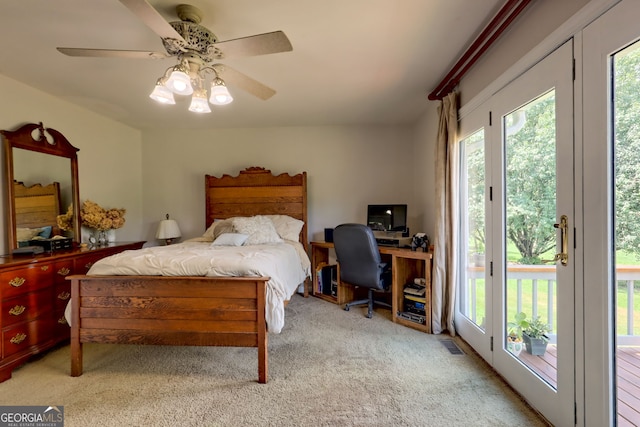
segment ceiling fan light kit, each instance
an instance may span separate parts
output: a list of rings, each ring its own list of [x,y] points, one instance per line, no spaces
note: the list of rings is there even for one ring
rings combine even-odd
[[[201,67],[201,59],[191,56],[190,60],[182,56],[180,64],[167,69],[163,77],[159,78],[152,92],[149,96],[156,101],[163,104],[176,104],[172,94],[181,95],[192,95],[189,111],[201,113],[208,113],[212,111],[207,104],[206,78],[205,73],[213,73],[215,76],[211,84],[211,96],[208,101],[215,105],[224,105],[232,102],[233,98],[226,87],[225,83],[218,75],[218,71],[212,66]],[[159,86],[164,87],[171,95],[170,99],[166,93]]]
[[[166,53],[141,51],[101,49],[71,48],[58,47],[58,51],[69,56],[100,57],[105,58],[154,59],[177,58],[178,64],[167,69],[162,77],[158,79],[154,88],[149,97],[162,104],[175,104],[174,94],[187,96],[192,95],[189,111],[202,113],[211,112],[208,102],[214,105],[225,105],[231,103],[233,99],[226,86],[226,82],[236,86],[263,100],[269,99],[276,91],[222,63],[212,64],[213,61],[233,57],[253,56],[291,51],[292,47],[286,35],[281,31],[277,31],[220,42],[212,31],[200,25],[202,18],[202,12],[194,6],[182,4],[176,7],[176,12],[181,21],[168,22],[145,0],[118,0],[138,17],[161,38]],[[210,73],[213,77],[210,87],[210,95],[208,99],[206,77]],[[226,81],[221,78],[223,72]]]

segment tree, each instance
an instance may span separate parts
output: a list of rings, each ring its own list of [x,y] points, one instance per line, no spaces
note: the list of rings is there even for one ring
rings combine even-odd
[[[637,173],[640,163],[640,49],[621,52],[615,56],[614,71],[614,91],[615,107],[614,118],[615,138],[614,147],[615,169],[615,238],[617,250],[623,250],[636,254],[640,259],[640,178]]]
[[[507,134],[504,150],[506,173],[506,237],[515,245],[521,256],[519,262],[529,264],[539,264],[541,255],[555,248],[556,232],[553,225],[556,221],[555,102],[554,92],[551,91],[519,109],[525,111],[526,121],[520,129]],[[614,97],[615,101],[614,122],[615,136],[613,157],[615,162],[614,176],[615,182],[615,234],[616,250],[623,250],[640,256],[640,47],[635,47],[616,54],[614,65]],[[485,152],[481,145],[476,143],[473,149],[467,147],[467,201],[473,247],[484,249],[484,191],[485,187],[484,164]],[[514,114],[507,115],[507,128],[511,126]]]
[[[505,151],[506,181],[506,219],[507,237],[516,246],[521,256],[520,262],[528,264],[539,264],[541,255],[555,247],[556,234],[553,225],[556,219],[556,203],[555,120],[555,92],[551,91],[521,108],[525,111],[526,123],[511,135],[507,132]]]
[[[485,253],[485,169],[484,130],[480,130],[472,135],[465,139],[464,144],[467,176],[467,180],[466,184],[467,188],[467,208],[469,224],[470,238],[469,247],[472,253]]]

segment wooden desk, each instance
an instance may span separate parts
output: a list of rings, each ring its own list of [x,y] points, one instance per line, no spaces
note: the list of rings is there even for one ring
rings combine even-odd
[[[383,258],[392,263],[392,282],[391,286],[392,300],[392,318],[394,322],[431,334],[431,286],[432,252],[413,251],[408,248],[400,248],[379,246],[379,251]],[[330,263],[330,251],[334,249],[334,243],[316,241],[311,243],[311,252],[312,270],[314,277],[312,284],[312,294],[319,298],[341,305],[354,300],[354,286],[342,284],[338,278],[336,297],[318,292],[315,276],[317,266],[323,263]],[[426,279],[426,296],[425,311],[426,319],[424,325],[402,318],[398,317],[398,312],[404,310],[404,286],[419,277]]]

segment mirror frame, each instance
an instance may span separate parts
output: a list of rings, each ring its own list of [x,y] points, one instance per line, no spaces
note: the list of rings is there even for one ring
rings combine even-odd
[[[41,121],[39,124],[32,123],[24,125],[14,131],[1,130],[0,134],[4,138],[6,186],[8,214],[7,226],[8,246],[11,250],[17,248],[16,223],[16,216],[14,198],[14,173],[13,148],[18,148],[70,159],[71,169],[72,198],[73,212],[73,236],[74,248],[80,243],[81,235],[80,220],[78,168],[78,162],[77,153],[79,149],[73,146],[61,133],[54,129],[44,127]]]

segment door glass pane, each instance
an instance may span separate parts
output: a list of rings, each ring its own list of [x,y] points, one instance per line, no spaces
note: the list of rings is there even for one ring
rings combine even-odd
[[[505,175],[505,255],[505,317],[506,332],[504,338],[506,348],[526,366],[555,389],[557,383],[556,362],[557,357],[555,328],[556,324],[556,263],[543,264],[543,259],[553,259],[556,252],[556,198],[556,136],[555,91],[551,90],[503,117],[503,124]],[[526,329],[532,330],[534,323],[541,327],[536,330],[541,336],[528,337]],[[524,340],[524,346],[519,343]]]
[[[461,233],[462,266],[460,283],[464,283],[464,287],[459,294],[459,309],[462,314],[483,330],[485,329],[485,303],[486,299],[485,290],[485,162],[484,129],[480,129],[460,142],[461,161],[461,216],[462,220]]]
[[[616,372],[618,425],[640,425],[640,230],[640,43],[636,43],[614,55],[613,63],[614,101],[613,112],[614,126],[614,192],[615,274],[616,292],[614,292],[616,313]]]

